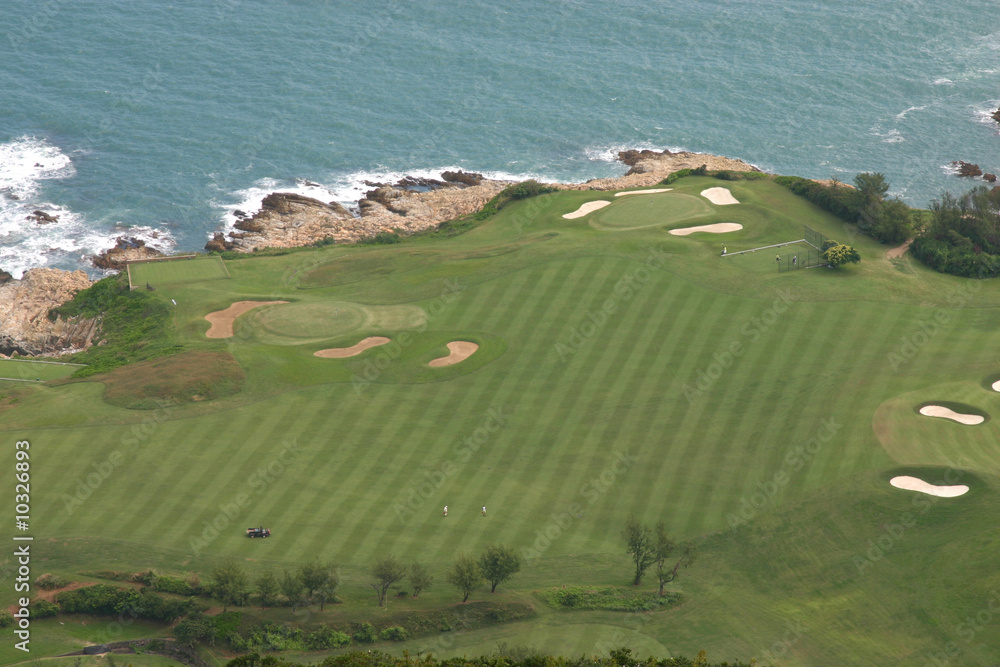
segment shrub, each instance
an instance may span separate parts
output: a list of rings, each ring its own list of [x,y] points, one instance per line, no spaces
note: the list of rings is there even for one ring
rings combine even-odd
[[[408,638],[408,634],[404,627],[397,626],[386,628],[380,632],[379,637],[382,640],[397,641],[404,641]]]
[[[687,168],[685,169],[681,169],[670,174],[659,183],[662,185],[669,185],[680,179],[694,174],[694,170]]]
[[[556,192],[557,188],[543,185],[532,179],[506,187],[488,202],[482,208],[475,216],[475,220],[484,220],[495,214],[512,201],[522,200],[544,194]]]
[[[36,585],[45,590],[51,590],[68,586],[71,582],[67,579],[50,573],[45,573],[36,578],[35,583]]]
[[[848,263],[855,263],[860,262],[860,255],[856,249],[851,246],[838,244],[830,247],[822,254],[832,268]]]
[[[176,577],[164,575],[153,575],[151,583],[152,589],[156,591],[186,596],[198,595],[199,590],[191,586],[189,582]]]
[[[59,611],[59,607],[55,604],[47,600],[41,599],[31,601],[31,614],[36,618],[47,618],[56,616]]]
[[[6,628],[10,626],[14,623],[14,616],[8,611],[4,610],[0,612],[0,629]]]
[[[194,606],[191,600],[169,599],[145,589],[140,593],[132,589],[121,588],[105,584],[96,585],[60,593],[55,600],[65,613],[80,613],[101,615],[126,614],[139,618],[172,622],[188,613]]]
[[[363,622],[354,633],[353,636],[354,641],[361,643],[372,643],[378,638],[374,627],[369,622]]]
[[[337,631],[330,627],[325,625],[322,625],[305,637],[305,644],[309,649],[316,650],[341,647],[347,645],[351,642],[351,638],[345,633]]]
[[[794,176],[776,176],[773,181],[790,190],[795,194],[806,199],[820,208],[835,215],[845,221],[853,223],[857,222],[860,216],[862,203],[860,195],[856,189],[843,186],[827,186],[808,179]]]
[[[545,589],[541,594],[551,606],[564,609],[624,611],[631,612],[656,610],[678,604],[681,595],[673,593],[660,597],[656,591],[640,591],[629,588],[609,586],[597,587],[566,586],[566,587]]]

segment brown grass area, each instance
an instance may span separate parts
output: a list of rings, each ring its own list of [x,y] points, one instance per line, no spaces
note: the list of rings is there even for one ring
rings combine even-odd
[[[226,397],[242,391],[246,379],[245,373],[230,353],[214,351],[191,351],[119,367],[105,374],[91,378],[105,384],[104,399],[111,404],[132,409],[155,409],[163,406],[164,402],[171,404],[198,402]]]

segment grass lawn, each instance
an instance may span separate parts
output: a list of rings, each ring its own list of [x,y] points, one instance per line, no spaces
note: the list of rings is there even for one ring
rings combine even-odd
[[[143,288],[148,283],[156,288],[163,284],[170,284],[187,283],[215,279],[220,279],[229,277],[224,261],[217,257],[196,257],[188,259],[143,262],[131,264],[129,268],[132,286],[136,288]]]
[[[386,553],[427,565],[437,581],[417,601],[392,599],[390,608],[462,609],[444,574],[456,552],[478,553],[489,542],[510,542],[524,558],[523,571],[487,599],[529,601],[538,612],[532,621],[442,633],[378,646],[396,652],[432,649],[436,655],[473,655],[505,642],[579,655],[623,644],[659,656],[707,652],[711,660],[756,658],[773,665],[924,664],[954,644],[967,664],[985,664],[1000,653],[1000,632],[967,632],[962,623],[998,601],[997,530],[1000,395],[989,387],[1000,374],[995,348],[1000,319],[998,284],[938,275],[905,258],[886,261],[883,248],[770,181],[731,182],[691,176],[675,182],[671,193],[625,197],[582,219],[561,218],[599,193],[569,192],[513,204],[465,234],[416,237],[385,247],[332,247],[227,262],[231,280],[155,280],[155,298],[176,299],[174,326],[186,352],[154,360],[148,388],[137,387],[144,374],[124,370],[58,386],[41,385],[0,410],[3,437],[32,442],[32,509],[37,573],[107,569],[209,575],[213,564],[226,555],[241,559],[252,576],[318,559],[340,564],[342,604],[310,612],[309,623],[379,616],[366,576],[373,557]],[[628,585],[630,577],[619,528],[630,513],[650,525],[662,519],[676,539],[698,541],[700,558],[671,588],[684,594],[681,606],[647,614],[552,610],[535,591],[556,586]],[[860,265],[777,273],[773,252],[722,258],[719,254],[802,238],[803,224],[859,248]],[[951,468],[971,490],[965,497],[938,499],[893,488],[887,481],[898,473],[941,479]],[[241,316],[231,339],[207,339],[204,315],[245,299],[289,301]],[[934,400],[968,405],[991,419],[974,427],[921,416],[915,408]],[[685,207],[698,223],[739,222],[744,229],[724,235],[671,236],[686,219],[647,224]],[[346,359],[317,359],[315,350],[352,345],[370,334],[393,341]],[[456,366],[430,368],[453,339],[478,342],[480,350]],[[722,184],[742,203],[718,208],[699,197],[701,190]],[[225,392],[206,393],[181,380],[189,375],[227,384]],[[262,523],[273,531],[268,540],[247,540],[243,529]],[[143,270],[169,271],[172,264],[146,264]],[[12,447],[0,459],[13,466]],[[11,516],[11,496],[0,507]]]
[[[9,379],[14,380],[39,380],[44,381],[58,379],[69,376],[82,366],[74,364],[8,359],[0,359],[0,381]]]

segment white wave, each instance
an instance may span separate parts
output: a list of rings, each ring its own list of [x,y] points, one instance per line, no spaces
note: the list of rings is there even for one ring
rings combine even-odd
[[[927,106],[911,106],[905,110],[895,116],[897,120],[903,120],[909,112],[914,111],[924,110]]]
[[[633,149],[638,150],[651,150],[659,152],[663,150],[668,150],[671,152],[689,152],[687,148],[675,146],[669,146],[665,147],[646,142],[636,142],[625,144],[619,144],[608,146],[599,146],[587,147],[583,150],[585,157],[592,161],[618,163],[618,153],[622,151]]]
[[[906,140],[897,129],[891,129],[882,139],[882,143],[898,143],[903,142]]]
[[[992,100],[982,105],[977,105],[972,108],[974,117],[977,122],[997,127],[997,121],[993,118],[993,114],[1000,108],[1000,100]]]
[[[67,178],[75,175],[75,170],[69,157],[43,140],[26,136],[0,145],[0,193],[4,193],[9,202],[12,197],[21,200],[27,199],[37,191],[38,182],[47,179]]]
[[[943,77],[938,78],[933,80],[933,85],[954,85],[954,83],[951,79]]]

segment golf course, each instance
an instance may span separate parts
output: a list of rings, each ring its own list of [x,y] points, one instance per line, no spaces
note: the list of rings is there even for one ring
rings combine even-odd
[[[1000,282],[940,275],[908,256],[886,259],[886,248],[768,178],[735,181],[688,175],[658,192],[619,197],[605,191],[565,190],[514,202],[481,221],[472,216],[386,245],[342,245],[131,265],[135,290],[169,307],[171,353],[84,377],[68,376],[80,367],[55,366],[33,374],[3,361],[0,406],[3,468],[15,470],[15,441],[30,441],[32,578],[49,572],[75,582],[114,583],[95,573],[144,571],[209,581],[214,564],[233,557],[253,579],[319,560],[339,566],[336,604],[237,608],[243,614],[307,628],[369,621],[380,630],[409,613],[443,612],[456,622],[401,640],[367,646],[398,655],[472,656],[492,652],[500,643],[574,657],[626,646],[642,657],[695,656],[782,666],[992,664],[1000,653],[1000,390]],[[659,589],[652,570],[637,588],[621,531],[629,515],[697,548],[697,558],[665,588],[678,602],[647,613],[555,608],[546,592],[564,587]],[[91,643],[173,635],[168,624],[61,613],[32,623],[32,658],[65,654]],[[496,588],[474,590],[467,604],[445,575],[458,553],[476,555],[495,543],[510,544],[521,557],[521,571]],[[369,585],[371,562],[386,554],[427,567],[435,582],[417,597],[393,591],[382,609]],[[807,252],[805,227],[859,250],[861,263],[778,272],[775,257]],[[484,602],[531,612],[463,625],[463,610]],[[968,491],[946,498],[889,484],[903,476]],[[198,649],[208,664],[222,664],[235,653],[220,643]],[[285,659],[313,663],[344,649],[284,652]],[[0,664],[24,662],[24,654],[3,643]],[[12,490],[0,499],[7,522],[16,514]],[[739,203],[716,203],[703,193],[716,187]],[[269,528],[269,539],[247,539],[246,528]],[[564,217],[599,199],[607,203],[577,217]],[[8,586],[0,597],[7,609],[18,599]],[[202,598],[211,615],[223,604]],[[17,569],[9,552],[0,568]]]

